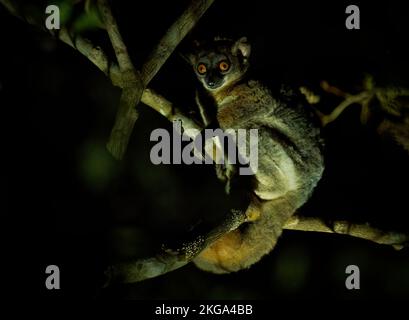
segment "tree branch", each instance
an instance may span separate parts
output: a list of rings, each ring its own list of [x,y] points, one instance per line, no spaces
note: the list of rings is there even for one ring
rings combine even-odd
[[[121,72],[125,73],[129,72],[133,78],[135,73],[135,69],[129,56],[127,48],[124,43],[117,24],[107,0],[98,0],[98,6],[109,37],[115,53]]]
[[[178,108],[174,107],[172,103],[151,89],[147,88],[143,93],[141,101],[159,113],[170,121],[175,121],[179,120],[182,124],[182,128],[185,130],[192,129],[203,130],[202,126],[197,123],[182,112]]]
[[[132,132],[136,121],[138,117],[138,113],[136,107],[139,103],[144,89],[144,85],[139,72],[136,71],[129,56],[126,45],[124,43],[117,24],[107,0],[98,0],[98,6],[117,59],[122,75],[122,91],[119,105],[114,125],[106,147],[116,159],[122,159],[125,153]]]
[[[335,221],[333,224],[333,228],[331,228],[321,219],[314,217],[315,218],[296,216],[292,216],[283,228],[288,230],[307,231],[330,233],[346,235],[371,241],[380,244],[393,246],[396,249],[401,249],[409,244],[409,235],[396,232],[386,232],[376,228],[374,228],[367,224],[356,224],[346,221]]]

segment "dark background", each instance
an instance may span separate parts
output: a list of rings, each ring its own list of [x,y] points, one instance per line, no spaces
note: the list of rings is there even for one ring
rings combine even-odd
[[[239,273],[220,276],[202,272],[191,265],[160,277],[132,285],[119,286],[103,291],[99,289],[102,272],[109,262],[150,255],[167,239],[177,239],[202,217],[225,214],[230,206],[211,166],[153,165],[149,159],[151,131],[156,128],[172,128],[167,120],[144,105],[139,106],[140,113],[126,157],[122,162],[115,162],[105,148],[113,122],[120,92],[86,59],[69,47],[10,15],[0,5],[0,117],[2,134],[2,181],[4,185],[5,207],[1,206],[3,244],[2,265],[6,267],[4,293],[17,296],[54,297],[162,299],[266,299],[275,297],[294,298],[409,298],[409,250],[396,251],[389,247],[343,236],[285,231],[274,251],[250,269]],[[366,72],[373,74],[378,82],[408,86],[409,58],[409,11],[405,1],[384,1],[367,4],[355,2],[361,9],[361,30],[346,30],[344,9],[351,3],[275,1],[216,1],[187,40],[182,43],[180,50],[188,47],[190,39],[224,35],[235,38],[245,34],[253,45],[251,61],[255,75],[269,83],[286,82],[292,85],[302,84],[317,88],[320,80],[325,80],[355,93]],[[359,108],[351,107],[323,132],[326,139],[326,172],[311,200],[301,210],[303,214],[331,219],[345,218],[359,222],[368,222],[385,229],[409,231],[408,204],[408,155],[388,141],[380,138],[371,128],[359,124]],[[130,1],[115,1],[114,10],[135,65],[139,67],[160,37],[190,1],[138,1],[133,8]],[[194,77],[190,69],[178,55],[174,53],[155,78],[150,86],[186,111],[194,110]],[[57,264],[61,271],[61,291],[47,291],[44,285],[46,265]],[[361,290],[345,290],[345,267],[351,264],[359,265],[361,274]],[[101,32],[90,34],[103,45],[107,43]],[[328,110],[340,102],[335,100]]]

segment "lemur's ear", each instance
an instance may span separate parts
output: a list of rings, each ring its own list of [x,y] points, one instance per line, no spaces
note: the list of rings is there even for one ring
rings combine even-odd
[[[235,55],[239,55],[239,54],[243,56],[243,58],[248,59],[250,55],[251,51],[251,46],[246,37],[243,37],[241,38],[235,42],[232,48],[232,54]]]
[[[191,44],[190,48],[185,51],[179,52],[179,54],[187,63],[191,65],[195,65],[196,63],[196,58],[197,54],[196,53],[199,48],[201,45],[200,41],[194,40],[191,43]]]

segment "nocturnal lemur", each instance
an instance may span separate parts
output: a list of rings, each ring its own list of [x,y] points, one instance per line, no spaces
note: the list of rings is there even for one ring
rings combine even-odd
[[[205,94],[198,94],[196,98],[205,126],[214,120],[221,129],[258,129],[258,170],[251,178],[251,184],[247,191],[249,198],[246,214],[249,221],[236,230],[225,235],[202,252],[194,261],[199,268],[216,273],[234,272],[247,267],[258,261],[274,247],[285,223],[302,204],[306,202],[320,178],[324,169],[320,132],[305,104],[301,103],[288,92],[273,96],[270,90],[258,81],[248,78],[249,58],[251,47],[246,38],[242,38],[236,41],[225,39],[218,39],[205,43],[197,43],[187,57],[204,89]],[[240,179],[236,174],[218,174],[223,180]]]

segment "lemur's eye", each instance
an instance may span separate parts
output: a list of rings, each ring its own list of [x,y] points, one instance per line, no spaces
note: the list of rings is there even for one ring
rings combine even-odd
[[[226,61],[221,61],[219,64],[219,69],[224,72],[228,70],[230,67],[229,63]]]
[[[197,66],[197,69],[198,73],[202,75],[206,73],[207,72],[207,68],[206,68],[205,64],[201,63]]]

